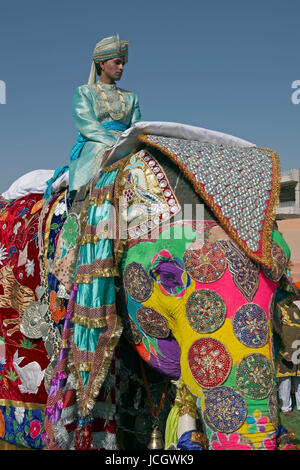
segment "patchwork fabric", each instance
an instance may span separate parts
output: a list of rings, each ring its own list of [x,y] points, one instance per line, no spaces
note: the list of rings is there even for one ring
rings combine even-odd
[[[38,301],[44,291],[41,285],[41,271],[39,243],[39,232],[45,236],[49,236],[49,228],[47,223],[51,218],[53,204],[58,200],[55,196],[48,207],[44,207],[44,202],[39,194],[30,194],[14,201],[0,203],[0,223],[1,231],[0,254],[0,376],[1,438],[13,444],[40,449],[44,447],[41,437],[43,429],[44,410],[47,398],[47,375],[51,353],[38,327],[38,334],[34,334],[34,330],[40,325],[34,323],[35,315],[42,313],[41,319],[45,321],[46,312]],[[31,316],[31,323],[27,329],[23,328],[27,316]]]

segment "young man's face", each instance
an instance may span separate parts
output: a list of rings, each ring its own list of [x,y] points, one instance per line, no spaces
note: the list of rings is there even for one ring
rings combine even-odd
[[[102,68],[101,79],[104,78],[109,80],[107,81],[114,82],[120,80],[122,76],[124,68],[125,62],[123,58],[116,58],[112,59],[108,59],[110,60],[100,62],[101,68]]]

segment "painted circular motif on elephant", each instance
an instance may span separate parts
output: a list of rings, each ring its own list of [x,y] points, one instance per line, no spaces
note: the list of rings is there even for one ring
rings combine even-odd
[[[208,389],[221,385],[227,378],[230,372],[232,364],[231,356],[224,345],[219,341],[213,338],[205,337],[196,340],[189,349],[188,356],[188,364],[193,377],[198,384],[202,387]]]
[[[183,257],[183,261],[186,272],[196,281],[204,283],[210,283],[216,281],[222,277],[226,269],[226,259],[223,251],[216,243],[206,242],[201,249],[194,249],[196,250],[189,249],[185,250]]]
[[[237,366],[235,379],[238,388],[243,395],[249,398],[258,400],[266,398],[270,393],[273,387],[273,381],[274,373],[271,361],[264,355],[259,353],[254,353],[246,356],[241,360]]]
[[[186,305],[186,316],[192,328],[199,333],[210,333],[220,328],[225,321],[226,313],[226,306],[224,301],[220,295],[211,290],[201,289],[192,293],[187,300]]]
[[[233,329],[235,335],[241,343],[250,348],[258,348],[264,346],[268,340],[268,324],[267,317],[264,311],[260,306],[253,303],[249,303],[241,306],[236,313],[233,320]]]
[[[286,255],[284,251],[277,243],[273,242],[272,243],[271,253],[272,261],[272,268],[269,269],[263,268],[263,271],[268,278],[274,282],[278,282],[282,276],[284,272],[287,265],[287,259]]]
[[[205,407],[204,412],[206,421],[211,425],[213,429],[226,433],[230,433],[233,432],[242,426],[247,416],[247,404],[245,400],[241,395],[241,394],[231,387],[225,386],[218,387],[211,390],[205,394]]]
[[[159,338],[167,338],[170,332],[167,320],[161,314],[151,307],[143,306],[137,310],[136,317],[138,322],[140,326],[144,331],[146,333],[154,337]]]
[[[124,287],[125,289],[132,299],[138,302],[142,302],[148,300],[151,295],[153,287],[153,281],[144,268],[140,263],[132,262],[125,268],[123,276]]]

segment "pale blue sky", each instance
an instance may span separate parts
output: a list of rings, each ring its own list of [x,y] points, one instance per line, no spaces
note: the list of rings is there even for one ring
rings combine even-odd
[[[0,79],[6,83],[6,104],[0,104],[0,155],[1,161],[0,192],[5,191],[12,182],[24,173],[36,169],[53,169],[68,163],[70,150],[76,139],[76,132],[71,112],[72,95],[77,86],[87,82],[94,44],[104,37],[118,33],[121,39],[130,41],[129,61],[119,86],[138,93],[143,120],[171,121],[189,124],[229,133],[277,151],[280,155],[283,169],[300,168],[300,137],[299,132],[300,106],[291,102],[293,80],[300,80],[299,56],[300,34],[300,0],[173,0],[129,1],[75,0],[13,0],[6,2],[2,0],[0,6]]]

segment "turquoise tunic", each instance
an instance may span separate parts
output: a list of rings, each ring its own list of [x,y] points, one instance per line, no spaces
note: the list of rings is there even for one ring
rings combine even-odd
[[[76,190],[80,187],[88,183],[92,177],[96,174],[108,149],[114,145],[122,132],[136,123],[141,120],[141,115],[137,96],[133,93],[119,88],[114,84],[108,84],[101,82],[102,87],[109,104],[109,106],[97,85],[83,85],[78,87],[74,93],[73,102],[73,116],[79,132],[78,140],[79,144],[72,149],[69,173],[69,191]],[[117,113],[122,113],[122,102],[118,93],[121,92],[125,102],[125,112],[120,119],[114,120],[109,111],[114,115]],[[120,127],[119,130],[106,128],[108,127]]]

